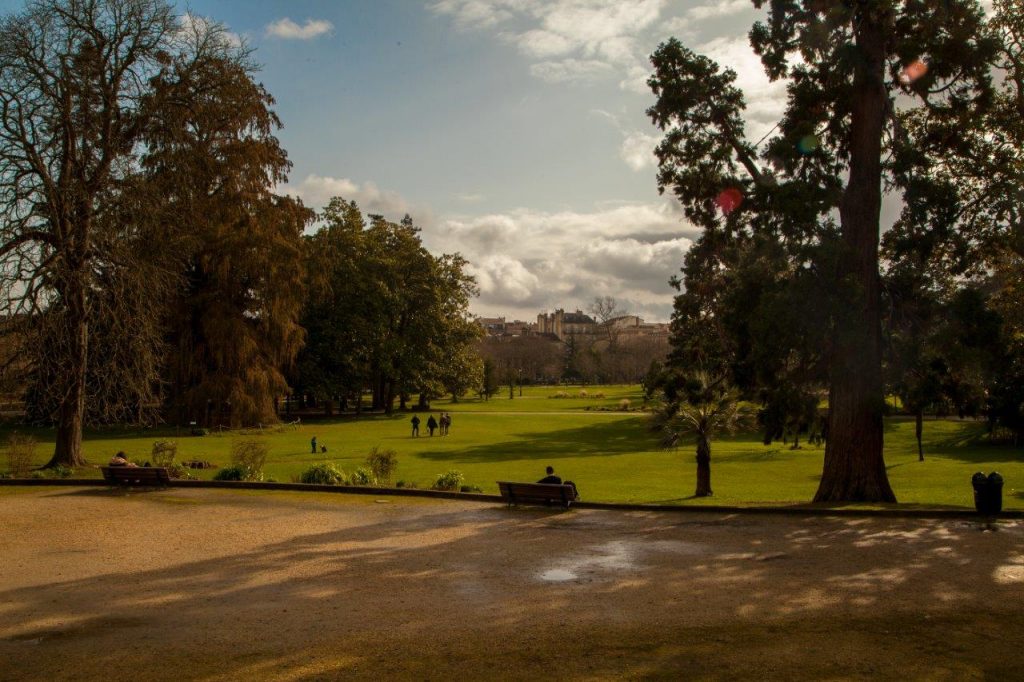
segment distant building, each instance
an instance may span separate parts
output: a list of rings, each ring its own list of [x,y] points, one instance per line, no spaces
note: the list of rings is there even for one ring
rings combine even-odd
[[[600,325],[593,319],[579,310],[572,313],[567,313],[562,309],[557,309],[551,314],[543,313],[539,314],[537,320],[537,329],[538,333],[550,334],[561,340],[570,335],[594,335],[598,333]]]
[[[618,338],[629,337],[663,336],[667,338],[669,334],[669,325],[664,323],[647,323],[635,315],[623,315],[601,323],[579,310],[567,312],[563,309],[557,309],[553,312],[538,314],[536,324],[518,320],[508,322],[505,317],[477,318],[477,322],[485,331],[488,336],[527,336],[533,334],[550,336],[562,341],[571,336],[607,337],[613,334]]]
[[[478,317],[476,321],[484,330],[487,335],[496,336],[504,335],[506,326],[506,318],[502,317],[492,318]]]

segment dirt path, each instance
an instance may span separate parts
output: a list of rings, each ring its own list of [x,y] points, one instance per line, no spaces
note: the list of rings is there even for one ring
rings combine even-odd
[[[800,518],[687,513],[517,510],[477,503],[395,499],[383,503],[361,496],[183,490],[125,495],[90,489],[0,489],[0,680],[111,679],[159,680],[474,679],[1024,679],[1024,523],[1006,522],[993,532],[969,522]]]

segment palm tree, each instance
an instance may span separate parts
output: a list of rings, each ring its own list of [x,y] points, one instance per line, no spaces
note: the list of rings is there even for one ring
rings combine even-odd
[[[712,437],[733,432],[752,424],[751,414],[741,406],[736,391],[725,386],[722,380],[711,382],[706,374],[698,373],[690,383],[696,390],[689,390],[687,398],[667,403],[655,416],[654,428],[662,434],[662,446],[667,447],[678,447],[679,442],[693,437],[696,442],[697,484],[694,497],[704,497],[712,495],[710,466]]]

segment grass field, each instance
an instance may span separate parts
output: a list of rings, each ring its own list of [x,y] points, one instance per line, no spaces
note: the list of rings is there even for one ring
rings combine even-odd
[[[427,487],[438,474],[455,468],[464,473],[467,482],[493,494],[496,480],[537,480],[550,463],[562,477],[575,481],[586,500],[679,504],[778,504],[807,502],[813,496],[821,470],[823,449],[806,445],[796,451],[781,443],[765,447],[754,433],[717,440],[712,445],[712,479],[714,498],[690,500],[695,484],[695,466],[691,447],[663,451],[647,428],[647,416],[639,412],[598,411],[593,408],[617,408],[622,399],[630,399],[634,407],[642,404],[639,387],[587,387],[588,398],[550,399],[560,389],[575,395],[580,388],[526,387],[522,396],[509,400],[507,392],[488,401],[434,401],[435,413],[445,409],[454,416],[450,436],[437,436],[410,438],[409,414],[348,418],[264,430],[270,452],[265,475],[279,481],[289,481],[315,462],[332,461],[348,472],[361,465],[372,446],[395,449],[400,460],[396,479]],[[902,504],[972,506],[969,478],[976,471],[998,470],[1005,476],[1004,506],[1024,509],[1024,450],[986,444],[980,423],[951,420],[927,421],[925,427],[925,462],[917,462],[912,420],[893,418],[886,422],[886,459],[893,488]],[[106,430],[87,433],[85,454],[92,463],[105,463],[116,450],[123,450],[140,461],[148,458],[153,441],[168,438],[178,442],[178,459],[205,459],[221,465],[228,464],[230,445],[239,434],[213,434],[202,437],[178,436],[174,429]],[[53,431],[24,429],[40,440],[36,459],[42,465],[52,451]],[[325,454],[310,454],[309,440],[313,436],[330,450]],[[85,469],[75,475],[99,476],[97,469]],[[214,471],[199,471],[199,477],[210,478]]]

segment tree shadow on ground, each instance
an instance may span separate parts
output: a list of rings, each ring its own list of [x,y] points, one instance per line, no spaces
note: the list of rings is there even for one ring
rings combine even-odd
[[[250,535],[233,550],[190,561],[168,551],[141,570],[127,571],[115,561],[72,579],[41,578],[22,588],[0,588],[0,652],[9,663],[4,679],[144,677],[170,679],[441,679],[456,673],[466,678],[548,677],[554,665],[566,679],[621,678],[763,678],[771,660],[770,677],[797,679],[828,677],[900,661],[899,669],[874,667],[875,675],[950,670],[942,679],[977,678],[977,670],[1019,671],[1024,628],[1017,606],[1021,595],[1020,528],[984,535],[973,523],[915,520],[743,517],[715,512],[693,514],[586,512],[524,514],[488,506],[438,505],[415,512],[397,505],[359,514],[345,504],[313,504],[297,510],[268,498],[230,521]],[[120,534],[79,544],[121,556],[150,539],[178,544],[182,525],[210,521],[210,515],[183,510],[148,516],[146,523],[120,522]],[[294,530],[263,540],[264,521],[294,514]],[[161,667],[126,643],[159,643]],[[123,519],[125,508],[114,499],[92,512]],[[209,525],[209,542],[230,529]],[[843,646],[835,647],[835,632],[843,632]]]
[[[652,434],[642,427],[627,421],[608,423],[597,422],[580,427],[540,432],[523,432],[506,441],[489,442],[459,450],[426,450],[419,453],[420,458],[435,461],[452,461],[478,463],[517,460],[574,458],[582,456],[611,456],[635,453],[648,450],[655,451],[662,449]]]

